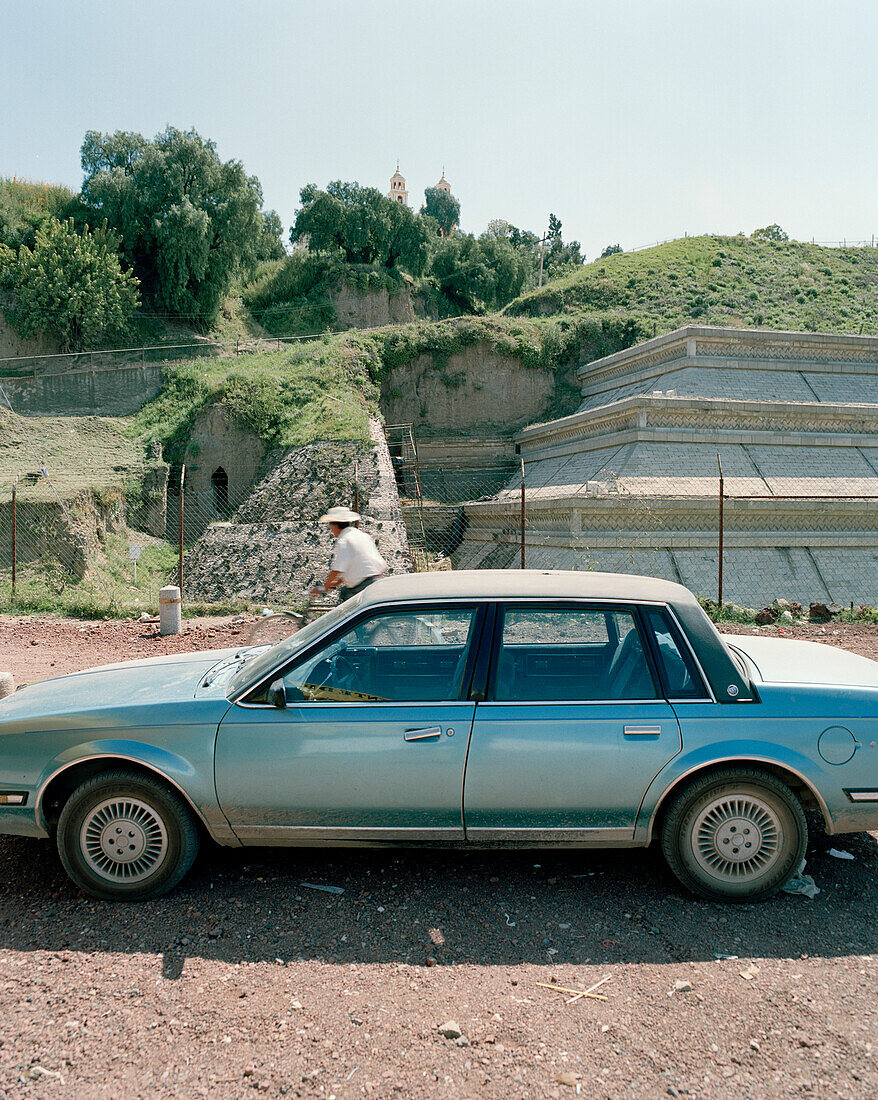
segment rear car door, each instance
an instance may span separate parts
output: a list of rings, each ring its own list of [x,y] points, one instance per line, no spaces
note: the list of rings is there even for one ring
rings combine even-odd
[[[471,734],[464,788],[464,814],[467,839],[474,841],[558,842],[619,844],[632,839],[637,810],[652,779],[681,748],[680,730],[673,710],[661,694],[655,666],[636,607],[612,604],[509,604],[499,609],[493,642],[494,652],[486,700],[478,703]]]

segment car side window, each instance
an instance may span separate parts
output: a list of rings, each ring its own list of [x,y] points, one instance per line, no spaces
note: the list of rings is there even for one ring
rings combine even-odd
[[[506,608],[503,617],[501,641],[495,676],[493,697],[498,701],[580,701],[654,699],[657,694],[633,612],[623,610],[578,608]]]
[[[318,651],[286,671],[283,677],[288,704],[299,702],[359,702],[452,700],[458,698],[468,657],[476,614],[476,608],[454,608],[441,610],[417,610],[389,611],[369,617]]]
[[[645,621],[655,640],[661,674],[665,682],[665,689],[669,699],[704,698],[708,695],[691,654],[680,638],[677,628],[663,608],[643,608]]]

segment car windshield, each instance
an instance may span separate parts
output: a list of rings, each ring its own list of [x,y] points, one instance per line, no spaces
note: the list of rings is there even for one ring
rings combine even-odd
[[[275,668],[286,662],[292,655],[344,619],[362,603],[362,595],[357,595],[306,625],[289,637],[272,646],[253,660],[248,660],[229,682],[227,693],[227,698],[232,698],[249,687],[256,684]]]

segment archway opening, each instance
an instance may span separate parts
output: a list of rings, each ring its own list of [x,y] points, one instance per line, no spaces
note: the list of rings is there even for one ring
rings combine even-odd
[[[211,476],[214,498],[214,503],[216,511],[221,514],[227,514],[229,506],[228,476],[223,467],[218,467]]]

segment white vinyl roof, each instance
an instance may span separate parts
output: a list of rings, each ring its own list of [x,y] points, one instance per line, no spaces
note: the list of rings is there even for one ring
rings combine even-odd
[[[505,570],[461,570],[393,575],[375,582],[363,591],[363,605],[402,600],[432,599],[491,598],[609,599],[623,601],[652,601],[678,604],[696,602],[690,591],[681,585],[661,579],[625,574],[583,571],[509,569]]]

